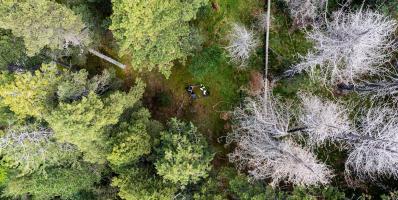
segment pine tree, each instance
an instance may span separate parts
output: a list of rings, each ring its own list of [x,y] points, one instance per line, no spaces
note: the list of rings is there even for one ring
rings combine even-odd
[[[170,77],[172,62],[176,60],[184,60],[189,53],[190,46],[189,42],[190,36],[190,28],[188,22],[195,18],[197,12],[200,7],[206,4],[209,0],[182,0],[178,1],[172,0],[140,0],[136,1],[126,0],[112,0],[114,13],[111,17],[112,21],[111,29],[120,46],[120,55],[127,55],[131,56],[132,66],[136,69],[142,70],[144,67],[150,69],[158,68],[161,73],[168,77]]]
[[[162,132],[160,140],[161,144],[157,150],[160,156],[155,164],[158,174],[162,176],[166,180],[184,187],[185,186],[191,183],[197,183],[202,178],[207,177],[209,170],[210,172],[211,167],[210,163],[213,157],[207,146],[205,139],[197,132],[197,128],[191,123],[185,123],[174,118],[169,121],[169,127],[168,131]]]
[[[106,155],[110,150],[107,144],[108,137],[105,134],[105,129],[109,126],[117,124],[122,113],[128,108],[133,107],[142,96],[144,89],[144,84],[141,82],[137,82],[137,86],[131,89],[129,93],[117,92],[112,93],[109,97],[102,99],[98,95],[93,92],[90,92],[87,97],[83,97],[81,101],[75,101],[71,103],[61,103],[46,119],[52,129],[54,130],[56,139],[61,142],[67,142],[76,145],[84,154],[86,162],[101,163],[105,162]]]
[[[0,28],[12,30],[12,32],[16,37],[20,37],[24,40],[28,55],[32,56],[39,53],[41,49],[46,48],[54,50],[63,49],[69,45],[88,45],[90,42],[90,38],[88,32],[84,30],[86,27],[82,20],[79,16],[75,15],[73,11],[66,7],[53,1],[47,0],[24,0],[20,1],[14,0],[4,0],[0,5]]]

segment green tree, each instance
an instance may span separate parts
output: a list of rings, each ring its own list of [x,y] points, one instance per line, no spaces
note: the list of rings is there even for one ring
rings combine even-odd
[[[122,199],[131,200],[168,200],[173,199],[174,195],[178,189],[172,185],[165,183],[161,178],[154,176],[152,172],[146,167],[138,167],[122,171],[118,177],[114,178],[112,182],[112,186],[120,188],[118,194]]]
[[[10,107],[10,110],[14,112],[19,118],[24,118],[31,116],[41,118],[47,113],[54,103],[54,95],[56,92],[58,83],[62,80],[62,77],[57,74],[58,70],[55,65],[42,65],[41,69],[37,71],[33,74],[29,72],[16,74],[10,77],[6,83],[0,85],[0,95],[2,98],[2,103]],[[2,76],[6,76],[4,72]]]
[[[8,180],[8,169],[5,167],[1,165],[0,166],[0,187],[3,187],[4,185]]]
[[[157,150],[159,157],[156,162],[155,165],[158,174],[162,176],[166,180],[170,181],[175,184],[179,184],[181,186],[185,186],[191,183],[196,183],[202,178],[206,178],[211,168],[211,161],[213,158],[213,154],[209,151],[207,143],[203,137],[203,136],[197,133],[197,128],[191,123],[185,123],[174,118],[170,120],[168,131],[161,132],[160,144]]]
[[[112,139],[115,140],[113,145],[111,154],[109,154],[107,158],[110,163],[118,167],[125,165],[131,164],[137,161],[140,157],[144,155],[148,155],[151,151],[152,145],[151,137],[148,133],[147,129],[150,122],[150,115],[147,109],[143,108],[132,114],[136,116],[134,116],[130,123],[126,122],[121,123],[116,129],[112,129],[112,132],[117,132],[116,136]]]
[[[83,29],[86,27],[81,18],[75,14],[72,10],[62,5],[50,0],[3,0],[0,5],[0,28],[6,29],[10,29],[15,36],[23,38],[27,51],[28,56],[32,56],[40,52],[40,50],[46,47],[55,50],[63,49],[65,46],[72,45],[86,45],[90,43],[89,33]]]
[[[82,190],[89,190],[93,187],[94,183],[99,182],[100,178],[100,173],[92,166],[81,164],[80,166],[71,168],[53,168],[47,169],[47,176],[43,176],[42,174],[33,174],[28,176],[18,177],[14,177],[13,179],[9,180],[3,192],[3,195],[8,197],[19,198],[28,194],[32,196],[33,199],[50,199],[57,196],[66,200]]]
[[[347,199],[344,193],[333,187],[317,188],[308,188],[294,187],[292,191],[282,191],[273,188],[264,182],[254,181],[250,181],[246,175],[238,172],[236,169],[228,167],[224,167],[216,174],[212,174],[196,192],[194,192],[193,197],[196,200],[204,200],[213,199],[211,200],[226,199],[226,195],[233,199],[246,200],[282,199],[291,200],[314,200],[318,199],[335,200],[343,200]]]
[[[64,72],[63,75],[64,76],[63,81],[58,83],[57,90],[57,97],[59,101],[64,102],[70,102],[81,99],[84,96],[88,96],[89,92],[93,92],[100,95],[110,90],[115,89],[118,87],[119,80],[117,79],[114,71],[105,70],[99,75],[95,76],[88,80],[88,72],[84,69],[77,72]]]
[[[89,25],[88,27],[82,19],[84,17],[94,19],[93,15],[91,15],[88,7],[84,4],[77,6],[70,8],[66,5],[64,5],[52,0],[3,0],[0,5],[0,28],[11,30],[14,35],[23,39],[26,49],[27,56],[37,55],[43,49],[50,49],[52,54],[61,57],[65,56],[64,53],[70,54],[74,52],[76,58],[80,56],[82,48],[88,50],[91,54],[96,56],[120,67],[124,69],[125,65],[91,48],[85,48],[90,46],[93,40],[99,40],[92,36],[95,22],[91,23],[90,19],[86,19]],[[67,48],[69,47],[78,47],[76,48]],[[62,50],[68,49],[67,52]]]
[[[132,65],[135,69],[142,69],[144,66],[150,70],[158,68],[161,73],[168,77],[170,76],[172,63],[174,60],[185,59],[190,51],[190,28],[188,22],[195,18],[197,12],[200,7],[206,4],[209,0],[139,0],[135,1],[127,0],[112,0],[113,6],[113,14],[111,17],[112,23],[110,27],[120,46],[120,55],[131,55]]]
[[[72,73],[70,78],[63,81],[58,84],[57,89],[57,93],[58,99],[62,102],[68,102],[80,99],[82,96],[86,96],[88,92],[87,87],[87,83],[88,75],[87,71],[83,70],[80,71],[76,73]]]
[[[309,188],[295,187],[293,191],[290,193],[286,194],[287,196],[287,200],[316,200],[320,198],[330,200],[343,200],[347,199],[344,193],[333,187],[317,188]]]
[[[390,192],[387,196],[386,194],[381,195],[380,199],[381,198],[383,200],[391,200],[398,199],[398,191],[394,191]]]
[[[249,182],[247,176],[243,174],[237,173],[235,169],[229,168],[224,168],[222,171],[220,176],[229,179],[228,184],[229,190],[235,198],[243,200],[252,200],[275,199],[298,200],[315,200],[319,198],[330,200],[342,200],[346,199],[344,193],[337,190],[337,188],[330,187],[324,188],[308,188],[294,187],[292,192],[286,192],[275,189],[268,185],[255,181]]]
[[[98,95],[93,92],[90,92],[87,97],[83,97],[80,101],[75,101],[71,103],[61,103],[46,119],[50,126],[55,132],[55,138],[60,142],[67,142],[75,145],[84,153],[85,161],[102,163],[104,162],[107,154],[110,150],[109,148],[108,137],[105,133],[105,130],[108,126],[117,124],[122,113],[128,108],[133,107],[142,96],[144,91],[144,84],[140,81],[138,81],[136,86],[131,89],[129,93],[117,92],[112,93],[109,97],[102,99]]]
[[[263,184],[257,181],[249,182],[247,176],[238,172],[237,170],[233,168],[226,167],[221,169],[219,173],[217,174],[216,179],[220,184],[225,182],[227,185],[227,191],[223,191],[226,192],[235,199],[246,200],[252,200],[275,199],[283,199],[283,193],[274,190],[270,187]],[[220,191],[220,187],[213,190]]]
[[[15,64],[21,64],[23,63],[19,63],[21,58],[23,58],[25,54],[25,48],[22,39],[14,37],[10,31],[2,29],[0,29],[0,69],[6,69],[8,65],[12,63]]]
[[[0,97],[0,127],[4,127],[12,125],[14,122],[18,121],[17,117],[15,115],[2,100]],[[5,71],[1,72],[0,73],[0,89],[2,85],[8,84],[13,81],[14,78],[13,75]]]
[[[27,72],[15,74],[10,74],[6,72],[1,72],[0,97],[2,97],[2,104],[9,107],[19,118],[25,118],[30,116],[35,117],[40,119],[49,114],[49,113],[58,103],[57,99],[62,102],[69,102],[80,99],[84,96],[86,96],[91,92],[102,94],[110,90],[118,87],[118,82],[113,71],[104,70],[102,74],[89,79],[87,71],[83,70],[73,72],[59,69],[55,64],[43,64],[41,68],[33,73]]]
[[[222,200],[227,199],[226,194],[226,192],[221,188],[221,184],[218,181],[218,180],[213,177],[209,177],[211,178],[207,179],[193,195],[193,199],[196,200]]]

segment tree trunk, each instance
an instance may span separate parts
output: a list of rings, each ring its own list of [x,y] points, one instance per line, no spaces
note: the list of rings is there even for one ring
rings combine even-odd
[[[268,78],[268,71],[269,65],[268,67],[269,61],[269,40],[270,30],[271,16],[270,18],[271,12],[271,0],[268,0],[266,6],[267,4],[267,18],[266,22],[267,22],[265,34],[265,41],[264,45],[265,51],[265,58],[264,75],[264,80],[267,80]]]
[[[121,68],[121,69],[125,69],[126,65],[119,62],[115,60],[110,57],[103,54],[91,48],[89,48],[88,51],[92,54],[113,64]]]
[[[398,88],[398,81],[396,80],[390,82],[368,83],[362,85],[358,85],[348,84],[341,83],[337,85],[337,88],[342,91],[347,91],[366,92],[371,92],[383,90],[393,92],[397,90],[396,88]]]
[[[307,127],[300,127],[296,128],[290,129],[286,132],[291,133],[298,132],[299,131],[303,131],[309,128]]]

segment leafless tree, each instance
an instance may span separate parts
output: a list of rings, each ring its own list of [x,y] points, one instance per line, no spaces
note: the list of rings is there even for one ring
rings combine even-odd
[[[324,0],[285,0],[285,1],[287,5],[291,16],[292,16],[295,26],[299,27],[300,28],[304,28],[312,24],[321,17],[323,17],[322,12],[324,9],[326,1]]]
[[[8,129],[6,134],[0,139],[0,149],[3,149],[10,145],[16,144],[14,145],[24,145],[24,142],[28,141],[32,143],[39,143],[45,141],[45,142],[49,140],[49,139],[53,133],[49,130],[44,128],[39,128],[36,130],[32,130],[28,127],[22,127],[24,128],[14,129]]]
[[[337,103],[331,101],[325,100],[320,99],[320,98],[307,93],[302,93],[299,95],[303,104],[302,113],[299,117],[299,121],[304,125],[305,131],[308,135],[309,144],[317,146],[324,143],[328,141],[334,142],[343,139],[346,134],[354,132],[352,126],[348,116],[348,110],[341,105]]]
[[[21,175],[28,174],[40,169],[44,166],[53,164],[58,165],[63,164],[58,160],[62,158],[61,153],[66,154],[69,152],[73,152],[77,149],[69,144],[65,144],[57,143],[51,140],[53,133],[51,129],[40,127],[23,126],[25,127],[13,128],[8,128],[4,136],[0,137],[0,153],[3,158],[7,160],[7,166],[20,169]]]
[[[272,178],[272,185],[274,186],[283,181],[289,182],[295,185],[305,186],[327,184],[332,176],[331,172],[325,165],[318,162],[315,156],[311,151],[304,149],[298,145],[290,141],[277,141],[266,135],[255,134],[257,135],[247,135],[240,138],[235,151],[229,155],[230,162],[237,164],[238,168],[243,169],[248,168],[252,178],[257,179],[263,179]]]
[[[259,131],[264,132],[273,137],[282,137],[288,135],[288,131],[291,117],[291,113],[289,111],[289,106],[281,103],[277,98],[273,97],[269,94],[263,97],[262,94],[252,98],[246,98],[243,104],[243,107],[239,107],[235,109],[233,113],[234,119],[238,122],[239,126],[235,127],[235,131],[240,132],[255,132]]]
[[[346,165],[345,170],[349,181],[353,178],[361,180],[376,180],[381,177],[391,177],[398,178],[398,114],[395,110],[388,107],[374,107],[369,109],[362,119],[358,132],[359,133],[356,138],[352,136],[348,139],[351,139],[353,146],[352,150],[349,154],[348,158],[345,164]]]
[[[319,145],[327,141],[338,142],[345,143],[349,153],[345,168],[347,180],[351,181],[356,179],[363,180],[377,180],[380,176],[391,177],[389,176],[398,177],[398,113],[388,107],[374,107],[368,110],[360,120],[358,129],[353,129],[347,114],[347,109],[340,105],[329,101],[322,101],[318,98],[307,94],[301,95],[304,113],[299,119],[306,127],[306,131],[312,144]]]
[[[339,104],[327,101],[322,101],[318,98],[307,94],[301,96],[303,104],[303,114],[299,119],[306,127],[305,131],[309,136],[309,144],[320,145],[327,141],[343,143],[348,152],[348,157],[345,164],[345,172],[348,183],[354,183],[359,180],[362,181],[375,181],[382,177],[398,177],[398,113],[393,109],[389,107],[373,107],[366,111],[363,117],[359,119],[359,124],[356,130],[350,123],[346,109]]]
[[[314,146],[318,146],[328,141],[340,144],[347,150],[348,154],[345,170],[347,180],[350,184],[357,180],[364,181],[376,181],[383,177],[391,177],[398,178],[398,113],[390,107],[373,107],[367,110],[363,116],[354,121],[358,123],[355,127],[348,116],[348,110],[341,104],[319,98],[312,95],[300,93],[303,107],[297,122],[303,124],[301,128],[290,128],[292,115],[288,106],[266,92],[265,94],[246,99],[242,106],[234,110],[233,115],[235,122],[232,133],[227,136],[227,143],[233,143],[237,146],[229,156],[230,161],[236,164],[238,168],[243,170],[247,169],[253,179],[272,179],[272,184],[276,185],[282,181],[290,182],[296,185],[306,186],[323,184],[327,183],[332,176],[331,170],[318,161],[310,149],[306,149],[293,142],[292,132],[299,130],[308,135],[307,143]]]
[[[252,31],[248,30],[243,26],[242,25],[234,24],[231,31],[228,36],[229,44],[226,48],[232,61],[237,64],[241,67],[245,67],[250,56],[253,51],[254,51],[258,44],[257,40],[255,37],[254,33]]]
[[[288,107],[282,104],[275,98],[270,95],[266,91],[266,95],[260,95],[256,98],[247,98],[242,107],[236,109],[233,114],[236,123],[233,132],[227,136],[227,143],[232,143],[236,144],[236,148],[229,156],[230,161],[236,164],[239,169],[249,169],[249,173],[253,179],[262,179],[271,178],[273,186],[282,181],[287,181],[297,185],[304,186],[324,184],[328,182],[332,175],[331,171],[323,164],[318,162],[315,156],[311,151],[302,148],[290,140],[282,139],[289,134],[290,115]]]
[[[380,75],[386,70],[381,65],[388,61],[393,51],[395,44],[392,37],[397,26],[396,21],[371,10],[360,10],[353,13],[345,13],[341,11],[334,13],[331,21],[322,25],[314,25],[312,31],[308,33],[308,39],[314,43],[314,49],[304,57],[302,62],[293,67],[292,71],[297,72],[307,71],[313,78],[320,78],[325,84],[348,83],[353,83],[364,75]]]
[[[256,28],[257,28],[262,32],[266,32],[266,31],[268,24],[268,17],[266,12],[262,13],[260,13],[256,15]],[[273,19],[269,20],[272,21],[272,20]]]

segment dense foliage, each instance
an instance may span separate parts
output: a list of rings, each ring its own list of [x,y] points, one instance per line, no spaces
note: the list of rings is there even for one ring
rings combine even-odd
[[[307,200],[379,199],[394,200],[398,198],[398,115],[396,111],[398,101],[396,64],[398,5],[392,1],[374,0],[367,1],[281,0],[271,1],[271,10],[263,0],[0,0],[0,199],[15,199],[183,200],[262,200],[266,199]]]
[[[213,157],[207,148],[207,144],[203,137],[197,133],[197,130],[192,123],[188,124],[181,122],[174,118],[169,123],[168,131],[165,132],[161,132],[160,143],[160,147],[158,150],[160,158],[156,161],[155,166],[159,175],[175,184],[185,186],[191,183],[196,183],[202,178],[206,177],[208,172],[211,168],[210,163]]]
[[[23,64],[24,59],[23,58],[25,54],[25,48],[23,42],[20,38],[18,38],[11,34],[11,32],[6,30],[0,29],[0,68],[2,69],[6,69],[9,64]]]
[[[141,69],[146,68],[150,70],[156,67],[163,74],[167,77],[170,77],[172,62],[179,59],[184,60],[189,55],[191,47],[190,42],[192,38],[192,32],[188,22],[196,18],[196,14],[199,8],[207,3],[207,0],[184,0],[174,1],[142,0],[133,2],[129,0],[113,0],[113,7],[112,24],[110,27],[120,45],[120,55],[130,55],[132,64],[135,69]]]
[[[85,26],[81,18],[75,15],[73,11],[66,7],[53,1],[45,0],[26,0],[22,1],[10,0],[1,1],[0,8],[1,15],[0,16],[0,27],[4,29],[10,29],[16,37],[22,37],[24,41],[27,50],[27,54],[31,56],[39,53],[41,49],[46,47],[55,50],[63,49],[70,44],[75,45],[85,44],[89,42],[88,32],[84,32]],[[61,21],[64,23],[59,23]]]
[[[33,196],[34,199],[49,199],[55,196],[58,196],[66,199],[72,197],[80,191],[85,190],[90,190],[93,186],[95,182],[99,182],[100,178],[100,174],[95,171],[95,166],[87,166],[83,165],[78,167],[66,168],[61,168],[49,169],[46,177],[41,174],[35,174],[14,179],[8,182],[6,187],[4,191],[4,196],[16,197],[20,197],[28,193]]]

